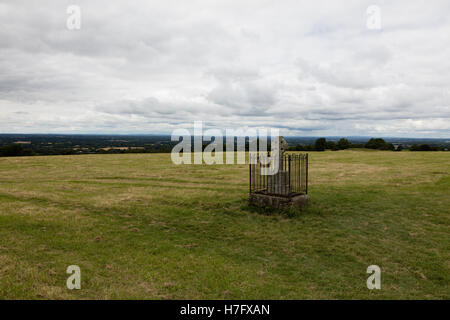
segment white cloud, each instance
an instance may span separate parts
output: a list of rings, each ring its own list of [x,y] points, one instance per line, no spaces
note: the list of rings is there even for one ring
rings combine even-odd
[[[430,2],[390,1],[347,1],[343,3],[329,0],[305,1],[145,1],[75,1],[81,8],[82,30],[70,31],[66,28],[66,2],[45,0],[37,2],[18,0],[0,4],[0,132],[78,132],[133,133],[170,132],[173,128],[193,125],[193,120],[203,120],[210,126],[227,127],[250,126],[281,127],[284,134],[317,135],[450,136],[450,95],[447,88],[450,81],[450,48],[447,44],[450,33],[450,2],[443,0]],[[366,8],[373,3],[381,7],[382,29],[378,31],[366,29]]]

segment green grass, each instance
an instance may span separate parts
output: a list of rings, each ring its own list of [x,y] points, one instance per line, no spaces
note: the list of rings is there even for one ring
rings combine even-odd
[[[207,166],[203,165],[172,165],[169,154],[141,154],[0,158],[0,298],[7,299],[142,299],[396,299],[449,299],[450,240],[450,153],[438,152],[349,151],[310,153],[310,187],[311,205],[292,218],[282,214],[261,214],[247,205],[248,189],[248,169],[246,165]],[[382,290],[368,290],[366,286],[366,268],[373,264],[380,265],[382,272]],[[67,277],[66,267],[74,264],[81,267],[82,290],[68,290],[65,285]]]

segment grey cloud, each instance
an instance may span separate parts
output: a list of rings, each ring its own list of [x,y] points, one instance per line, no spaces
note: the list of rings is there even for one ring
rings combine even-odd
[[[248,83],[236,82],[222,82],[208,94],[208,99],[214,103],[219,105],[231,107],[233,109],[233,113],[247,115],[262,114],[265,112],[276,103],[275,93],[270,88],[260,84],[252,82]]]
[[[421,3],[403,0],[381,3],[383,30],[369,31],[365,26],[365,10],[370,3],[350,0],[344,4],[329,0],[305,1],[196,1],[182,2],[174,0],[159,2],[135,1],[75,1],[82,9],[82,30],[70,31],[65,28],[67,3],[55,0],[32,1],[16,0],[0,4],[0,132],[168,132],[177,127],[187,126],[197,119],[207,121],[212,126],[281,127],[287,134],[328,135],[417,135],[446,136],[450,130],[450,94],[447,88],[450,81],[450,49],[448,45],[450,3],[445,0]]]

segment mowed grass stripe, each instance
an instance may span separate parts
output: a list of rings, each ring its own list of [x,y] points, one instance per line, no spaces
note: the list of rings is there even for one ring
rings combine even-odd
[[[310,153],[311,206],[294,217],[262,214],[247,205],[248,168],[244,166],[173,166],[168,155],[101,155],[54,157],[0,158],[0,298],[90,298],[99,299],[122,298],[170,299],[179,298],[259,298],[263,299],[324,298],[449,298],[449,184],[450,161],[447,153],[372,152],[350,151]],[[82,290],[70,291],[65,288],[65,270],[69,264],[79,264],[82,270]],[[369,264],[378,264],[382,269],[382,291],[370,291],[364,286],[368,275],[364,272]]]

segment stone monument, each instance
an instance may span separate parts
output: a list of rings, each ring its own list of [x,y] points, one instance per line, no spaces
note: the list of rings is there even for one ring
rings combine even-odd
[[[299,207],[309,203],[309,198],[307,193],[308,175],[308,154],[286,154],[288,145],[284,138],[280,136],[278,142],[278,148],[271,153],[271,161],[275,161],[277,153],[278,155],[278,170],[274,170],[273,174],[264,174],[264,169],[268,167],[267,161],[261,161],[261,155],[252,156],[254,161],[250,161],[250,194],[249,201],[253,204],[262,207],[268,206],[280,209],[291,206],[295,206]]]

